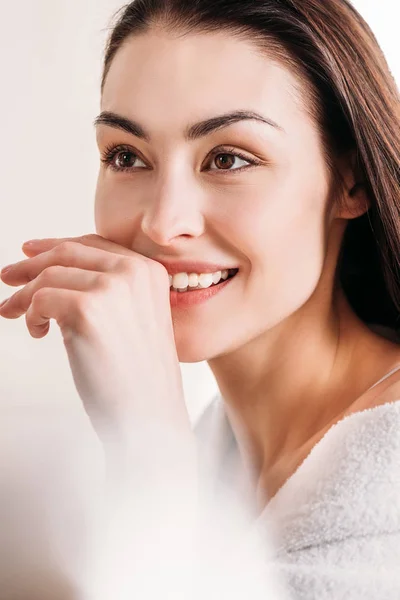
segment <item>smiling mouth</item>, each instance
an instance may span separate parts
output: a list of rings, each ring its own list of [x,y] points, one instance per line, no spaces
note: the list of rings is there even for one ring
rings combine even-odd
[[[175,288],[171,285],[170,290],[172,292],[178,292],[178,293],[195,291],[208,289],[212,287],[215,287],[233,278],[239,271],[239,269],[229,269],[228,271],[228,275],[225,279],[221,278],[218,283],[213,283],[209,286],[207,287],[203,287],[199,285],[195,287],[191,287],[189,286],[185,288]]]

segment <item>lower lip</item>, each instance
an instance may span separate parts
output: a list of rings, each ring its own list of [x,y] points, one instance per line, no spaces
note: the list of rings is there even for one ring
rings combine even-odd
[[[174,290],[170,290],[170,303],[171,307],[187,307],[203,303],[223,290],[227,286],[229,285],[232,280],[236,278],[238,273],[234,276],[226,280],[222,283],[206,288],[183,292],[178,292]]]

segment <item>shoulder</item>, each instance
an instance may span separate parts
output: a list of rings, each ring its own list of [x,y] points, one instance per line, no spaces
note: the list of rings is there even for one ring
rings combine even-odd
[[[306,598],[311,589],[315,597],[367,599],[384,598],[394,600],[400,597],[400,575],[398,565],[400,546],[400,400],[361,411],[339,421],[317,445],[295,475],[276,497],[269,504],[260,525],[267,527],[267,534],[273,534],[276,563],[280,574],[298,596]]]
[[[346,411],[343,415],[348,415],[385,404],[394,402],[400,399],[400,354],[396,346],[397,355],[392,356],[392,360],[386,363],[375,376],[376,379],[374,385],[371,385]]]
[[[387,403],[347,416],[333,426],[316,446],[295,474],[267,506],[265,517],[279,533],[282,549],[286,552],[322,544],[338,544],[351,537],[379,536],[384,533],[400,533],[400,400],[392,403]]]
[[[372,408],[376,406],[381,406],[381,405],[394,403],[398,401],[400,402],[400,370],[389,377],[387,381],[382,384],[382,386],[373,397],[372,400],[368,403],[367,408]]]

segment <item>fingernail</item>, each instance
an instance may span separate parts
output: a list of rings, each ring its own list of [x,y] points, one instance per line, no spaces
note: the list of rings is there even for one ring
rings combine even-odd
[[[23,243],[23,246],[32,246],[40,242],[40,240],[38,239],[33,239],[35,240],[30,240]]]
[[[12,264],[5,267],[2,270],[1,268],[1,272],[2,274],[7,272],[11,269],[13,265]]]
[[[8,302],[9,298],[5,299],[2,303],[1,301],[0,308]]]

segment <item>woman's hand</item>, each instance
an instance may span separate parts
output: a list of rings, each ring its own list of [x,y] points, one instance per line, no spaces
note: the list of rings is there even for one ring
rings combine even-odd
[[[169,279],[167,271],[163,265],[95,234],[80,237],[38,240],[35,244],[22,247],[24,252],[29,258],[13,265],[1,278],[9,286],[26,286],[14,294],[0,309],[0,316],[12,319],[25,314],[27,327],[32,337],[41,338],[48,334],[51,317],[56,320],[62,333],[76,387],[86,410],[97,432],[102,424],[116,426],[123,430],[136,420],[142,419],[180,428],[189,432],[190,424],[184,400],[183,387],[174,337],[169,296]]]
[[[94,427],[104,445],[109,474],[105,518],[107,535],[94,545],[95,564],[99,564],[99,586],[103,588],[103,577],[120,586],[119,570],[137,588],[141,580],[141,570],[149,574],[144,577],[147,586],[154,578],[154,565],[162,567],[169,560],[166,577],[174,567],[179,581],[183,565],[190,555],[197,518],[197,462],[196,445],[186,408],[171,315],[168,272],[161,264],[96,235],[86,235],[76,238],[39,240],[35,245],[22,247],[28,258],[14,265],[0,278],[10,286],[23,286],[0,309],[0,316],[11,319],[25,315],[28,330],[34,338],[42,338],[48,333],[51,319],[55,319],[61,329],[76,387]],[[131,569],[137,551],[138,572]]]

